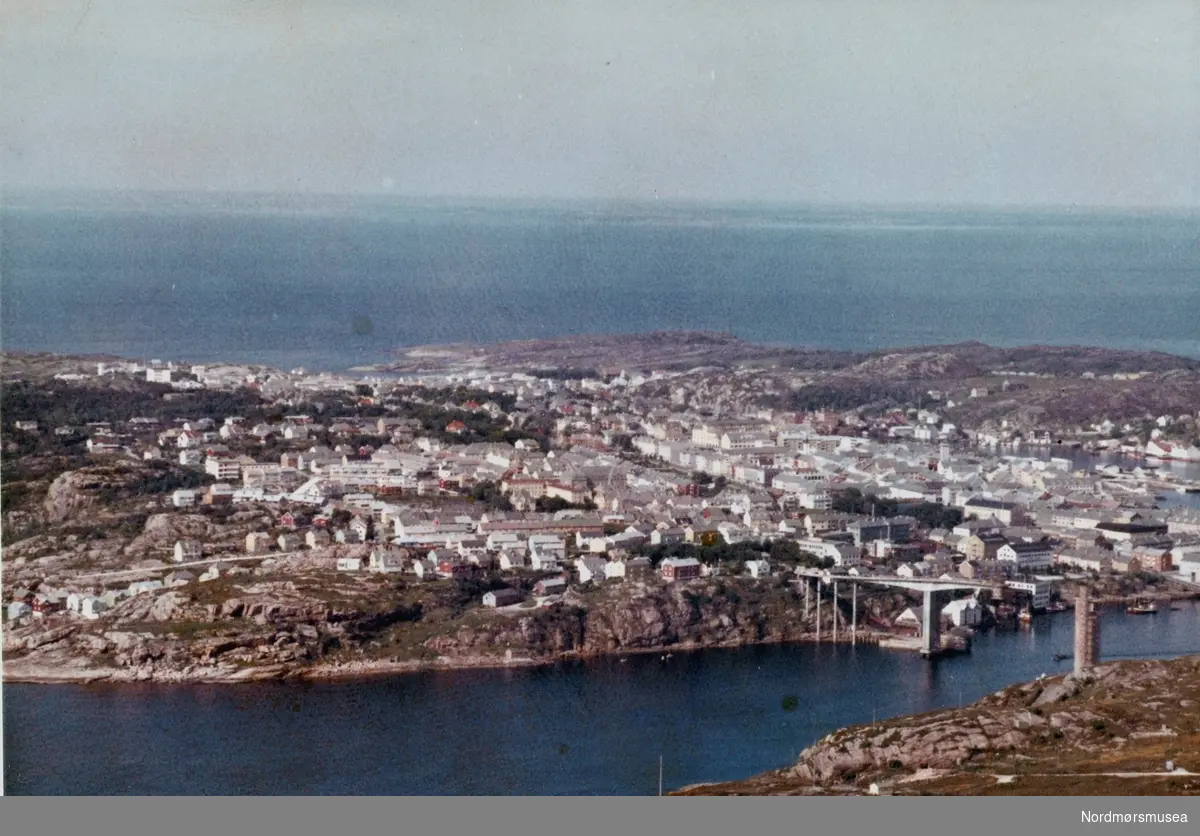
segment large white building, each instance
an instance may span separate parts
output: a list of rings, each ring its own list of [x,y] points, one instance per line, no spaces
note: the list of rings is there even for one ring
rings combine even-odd
[[[798,544],[802,550],[824,559],[832,559],[835,566],[854,566],[861,563],[860,550],[850,543],[837,543],[813,538],[800,540]]]
[[[997,553],[997,560],[1014,565],[1018,572],[1022,572],[1048,568],[1054,564],[1054,554],[1052,549],[1046,542],[1017,542],[1006,544],[1000,547]]]
[[[242,470],[242,464],[238,459],[214,456],[208,456],[205,461],[205,471],[219,480],[228,481],[239,478]]]

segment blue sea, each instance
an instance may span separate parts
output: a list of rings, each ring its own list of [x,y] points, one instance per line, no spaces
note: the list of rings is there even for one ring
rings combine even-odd
[[[869,349],[978,340],[997,345],[1082,344],[1200,356],[1200,214],[893,210],[728,206],[462,204],[368,199],[289,203],[183,200],[72,203],[9,199],[0,214],[0,344],[4,349],[106,354],[200,362],[227,360],[326,370],[384,361],[393,348],[436,342],[481,342],[587,333],[690,329],[721,330],[758,342],[842,349]]]

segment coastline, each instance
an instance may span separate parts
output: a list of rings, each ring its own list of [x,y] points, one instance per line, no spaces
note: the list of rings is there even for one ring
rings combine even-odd
[[[549,667],[557,663],[639,655],[690,653],[707,650],[743,648],[765,646],[823,644],[851,645],[855,643],[892,652],[914,653],[914,638],[908,633],[865,629],[859,631],[853,643],[849,634],[841,632],[835,640],[826,633],[819,638],[814,632],[787,638],[770,637],[751,641],[739,640],[724,642],[688,642],[656,647],[639,647],[589,651],[566,651],[537,656],[520,656],[515,653],[512,658],[492,655],[444,656],[429,660],[352,660],[296,666],[285,663],[240,667],[228,665],[196,666],[180,669],[157,669],[152,665],[133,667],[79,667],[71,665],[21,665],[21,659],[0,661],[3,684],[57,685],[62,684],[231,684],[272,681],[291,682],[333,682],[444,671]],[[1156,595],[1154,599],[1171,603],[1200,599],[1200,592],[1179,592]],[[1102,606],[1119,606],[1138,599],[1137,595],[1108,597],[1097,602]]]
[[[235,684],[270,681],[293,682],[338,682],[381,677],[458,670],[490,670],[546,667],[562,662],[639,655],[689,653],[707,650],[745,647],[835,643],[841,645],[851,645],[850,637],[839,636],[837,641],[824,637],[819,641],[814,635],[783,639],[772,638],[748,642],[687,643],[653,648],[627,648],[610,651],[569,651],[536,657],[518,657],[474,656],[440,657],[435,660],[368,660],[326,663],[297,667],[279,664],[239,668],[228,667],[211,669],[156,670],[151,666],[119,668],[85,668],[39,665],[30,665],[26,671],[11,672],[12,662],[1,660],[4,684],[71,685],[115,684],[169,684],[188,685]],[[873,631],[859,634],[857,643],[875,646],[892,634]]]

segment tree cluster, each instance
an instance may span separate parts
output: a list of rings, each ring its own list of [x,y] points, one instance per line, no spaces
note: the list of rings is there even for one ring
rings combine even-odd
[[[930,529],[937,528],[950,529],[962,522],[964,513],[959,509],[933,502],[903,503],[893,498],[882,498],[872,494],[864,494],[855,487],[835,492],[833,499],[833,510],[843,513],[869,514],[873,511],[876,516],[889,517],[905,514],[914,518],[923,526]]]

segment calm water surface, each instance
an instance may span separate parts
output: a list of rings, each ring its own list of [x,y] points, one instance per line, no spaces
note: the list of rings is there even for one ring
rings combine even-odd
[[[790,646],[680,653],[666,663],[651,655],[534,669],[434,673],[331,684],[248,684],[241,686],[6,686],[5,691],[6,793],[28,794],[654,794],[662,754],[667,788],[703,781],[736,779],[790,763],[802,748],[842,725],[967,703],[1008,684],[1068,670],[1071,662],[1053,662],[1053,654],[1071,652],[1073,622],[1069,613],[1039,617],[1030,629],[980,634],[973,654],[928,663],[916,655],[866,647]],[[1102,617],[1104,657],[1148,658],[1200,653],[1200,601],[1152,616],[1129,616],[1117,608]],[[797,709],[786,711],[785,698],[796,697]]]
[[[1073,344],[1160,350],[1200,358],[1195,312],[1200,309],[1200,215],[1047,214],[629,207],[532,208],[425,206],[359,201],[333,211],[293,214],[146,207],[133,211],[13,205],[0,209],[0,314],[4,348],[207,362],[225,360],[333,370],[382,359],[396,346],[463,340],[485,342],[599,332],[639,332],[668,328],[722,329],[752,341],[859,350],[979,339],[996,345]]]

